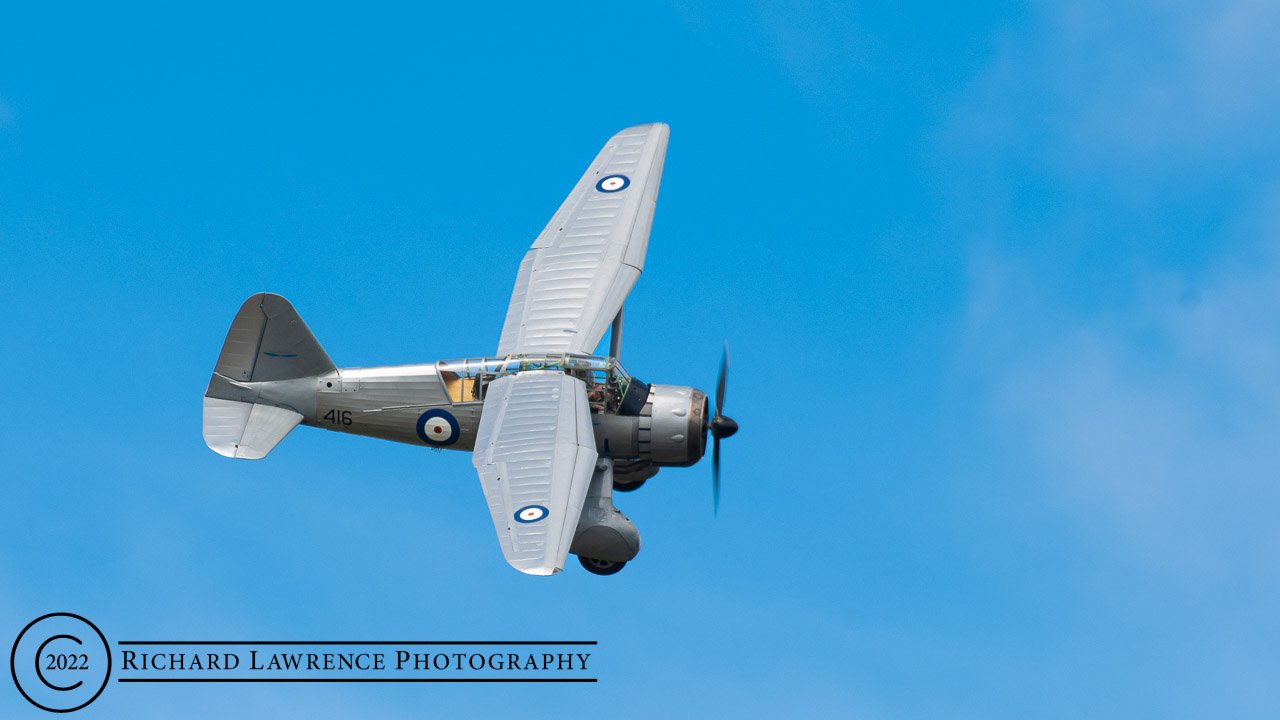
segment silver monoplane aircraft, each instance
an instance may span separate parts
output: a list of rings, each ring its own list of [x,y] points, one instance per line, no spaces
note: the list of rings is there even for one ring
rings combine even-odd
[[[691,466],[704,455],[708,429],[714,438],[713,487],[718,504],[719,441],[737,431],[737,424],[721,414],[728,354],[722,358],[713,417],[705,393],[694,388],[644,383],[628,374],[618,362],[624,300],[642,271],[670,129],[662,123],[627,128],[608,141],[522,260],[495,356],[425,364],[338,370],[289,302],[276,294],[258,293],[244,303],[232,323],[203,400],[203,436],[211,449],[230,458],[262,459],[298,424],[432,447],[471,451],[505,559],[524,574],[549,575],[562,570],[570,551],[594,574],[616,573],[640,551],[638,529],[612,503],[613,490],[634,490],[665,466]],[[612,323],[609,357],[591,355]]]

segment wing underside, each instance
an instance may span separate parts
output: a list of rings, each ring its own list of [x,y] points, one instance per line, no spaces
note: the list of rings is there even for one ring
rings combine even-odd
[[[597,457],[585,387],[581,380],[556,372],[532,371],[497,379],[488,385],[473,457],[505,558],[513,567],[528,574],[549,575],[562,570],[580,516]]]
[[[498,355],[528,353],[593,352],[642,271],[663,165],[669,131],[665,124],[657,123],[628,128],[609,140],[525,256],[521,264],[499,344]]]

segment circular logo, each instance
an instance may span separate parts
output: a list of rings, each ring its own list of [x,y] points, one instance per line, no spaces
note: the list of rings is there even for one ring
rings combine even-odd
[[[18,690],[30,703],[46,711],[61,713],[79,710],[97,699],[107,685],[112,667],[110,648],[101,631],[85,618],[71,613],[49,613],[29,623],[15,639],[10,658],[11,675]]]
[[[451,445],[459,440],[460,428],[456,419],[449,412],[439,409],[434,409],[423,413],[416,422],[417,435],[428,445],[440,447]]]
[[[538,505],[529,505],[517,511],[514,516],[517,521],[523,523],[532,523],[543,519],[547,516],[549,511],[545,507]]]
[[[613,193],[625,189],[629,184],[629,179],[624,175],[611,175],[600,180],[596,186],[597,190],[607,193]]]

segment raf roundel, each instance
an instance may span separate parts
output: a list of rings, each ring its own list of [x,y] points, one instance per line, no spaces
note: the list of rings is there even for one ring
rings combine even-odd
[[[543,519],[547,516],[549,511],[545,507],[538,505],[531,505],[522,508],[517,511],[514,516],[517,521],[523,523],[532,523]]]
[[[460,428],[458,422],[450,413],[439,409],[434,409],[423,413],[419,418],[416,424],[417,435],[427,444],[432,446],[441,447],[452,445],[460,438]]]
[[[606,193],[610,193],[617,192],[626,188],[629,184],[629,179],[624,175],[611,175],[600,180],[596,185],[597,190]]]

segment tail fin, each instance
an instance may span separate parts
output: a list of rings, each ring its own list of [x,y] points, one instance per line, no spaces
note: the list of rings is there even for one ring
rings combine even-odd
[[[210,448],[224,456],[251,459],[264,458],[304,417],[296,410],[301,402],[289,407],[286,389],[277,386],[269,399],[263,396],[264,387],[258,384],[322,376],[335,370],[333,363],[289,302],[279,295],[260,293],[249,298],[239,310],[228,333],[204,399],[203,435]]]
[[[322,375],[334,370],[335,366],[291,304],[282,296],[261,292],[247,299],[233,320],[214,372],[238,382],[264,382]]]

